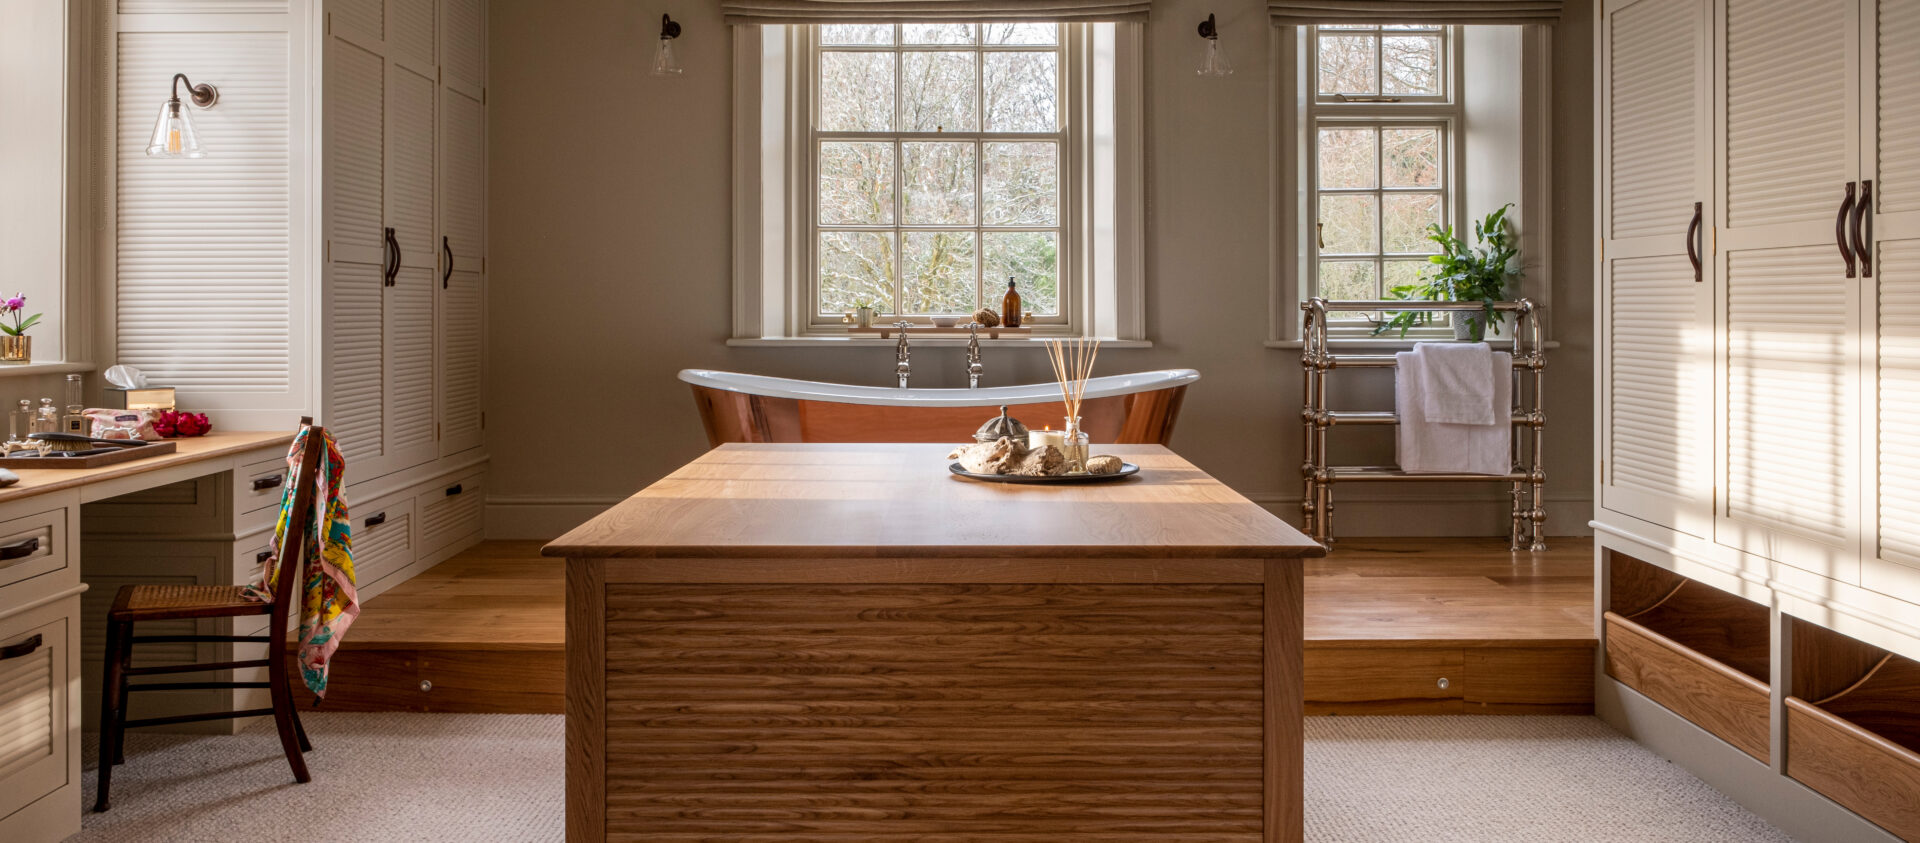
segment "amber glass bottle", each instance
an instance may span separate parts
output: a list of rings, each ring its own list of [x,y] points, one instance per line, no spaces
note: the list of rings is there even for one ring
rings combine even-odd
[[[1021,297],[1015,288],[1015,280],[1013,276],[1009,276],[1008,289],[1002,301],[1001,314],[1001,320],[1004,327],[1015,328],[1020,328],[1023,314]]]

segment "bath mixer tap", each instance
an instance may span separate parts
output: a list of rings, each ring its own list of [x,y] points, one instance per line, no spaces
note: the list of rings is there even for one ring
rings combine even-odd
[[[967,370],[970,389],[978,389],[979,381],[984,369],[980,354],[979,338],[977,332],[981,325],[977,322],[970,322],[968,326],[969,332],[969,340],[967,348]]]
[[[913,323],[903,321],[894,323],[899,332],[896,350],[896,372],[899,388],[907,388],[911,370],[908,332]]]

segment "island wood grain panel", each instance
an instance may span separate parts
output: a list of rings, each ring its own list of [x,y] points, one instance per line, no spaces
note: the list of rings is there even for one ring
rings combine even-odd
[[[1294,809],[1268,800],[1267,686],[1287,688],[1286,659],[1264,647],[1270,620],[1298,637],[1299,615],[1271,619],[1266,584],[613,584],[605,587],[605,824],[607,839],[846,839],[955,840],[994,836],[1096,840],[1263,840],[1269,811]],[[1298,765],[1281,748],[1280,769]]]
[[[1769,722],[1770,690],[1767,684],[1609,611],[1606,615],[1606,673],[1761,761],[1769,758]]]

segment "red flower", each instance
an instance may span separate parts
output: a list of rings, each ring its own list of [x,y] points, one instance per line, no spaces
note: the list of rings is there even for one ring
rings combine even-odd
[[[202,436],[212,428],[207,415],[176,411],[161,411],[156,417],[153,424],[156,432],[164,438]]]
[[[175,419],[178,414],[171,411],[161,411],[153,421],[152,425],[156,434],[164,438],[172,438],[176,436]]]

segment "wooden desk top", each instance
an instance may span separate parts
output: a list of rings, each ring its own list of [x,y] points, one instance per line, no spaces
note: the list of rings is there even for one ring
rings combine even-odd
[[[203,436],[178,439],[177,451],[171,454],[130,461],[93,469],[14,469],[21,479],[19,483],[0,489],[0,504],[37,495],[103,481],[231,455],[275,444],[283,450],[290,445],[293,434],[289,431],[260,432],[256,431],[215,432]]]
[[[1115,445],[1096,448],[1142,466],[1139,476],[1118,482],[1071,486],[1043,486],[985,483],[949,475],[948,444],[727,444],[708,453],[543,548],[543,555],[567,557],[836,558],[922,557],[1288,558],[1324,556],[1324,548],[1164,447],[1152,445]]]

